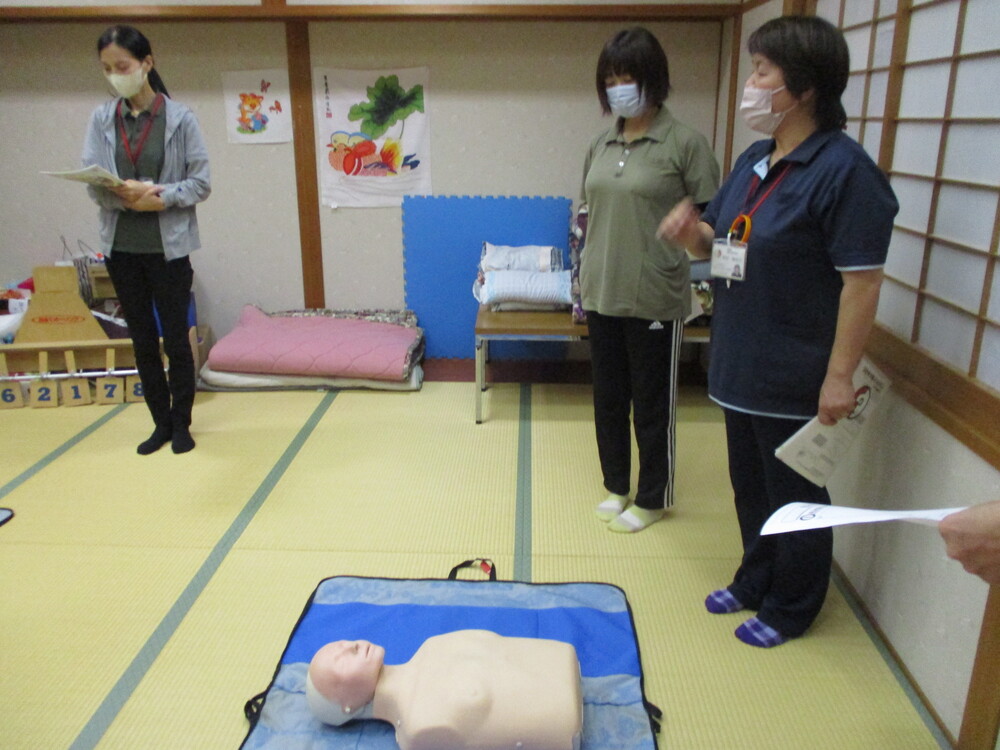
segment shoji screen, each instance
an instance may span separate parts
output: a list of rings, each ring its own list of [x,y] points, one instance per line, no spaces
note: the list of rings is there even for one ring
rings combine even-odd
[[[903,0],[880,0],[818,0],[817,13],[842,27],[852,52],[852,77],[844,99],[850,118],[849,132],[875,157],[887,129],[895,127],[889,153],[883,153],[880,164],[888,170],[901,207],[892,239],[878,318],[890,331],[993,389],[1000,389],[1000,274],[996,272],[1000,218],[1000,6],[997,0]],[[906,36],[896,41],[906,53],[899,57],[898,91],[887,91],[893,34],[898,27]],[[899,101],[896,121],[883,121],[886,100]]]
[[[883,130],[892,47],[896,24],[895,16],[897,9],[896,0],[818,0],[817,14],[843,29],[850,52],[851,72],[847,89],[842,99],[849,118],[847,132],[862,144],[874,160],[878,160]]]

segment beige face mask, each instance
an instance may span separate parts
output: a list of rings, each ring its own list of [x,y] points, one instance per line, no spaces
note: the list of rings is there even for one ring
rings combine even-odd
[[[141,66],[132,72],[127,74],[106,74],[106,78],[110,84],[121,97],[129,99],[139,93],[142,89],[146,82],[147,74]]]

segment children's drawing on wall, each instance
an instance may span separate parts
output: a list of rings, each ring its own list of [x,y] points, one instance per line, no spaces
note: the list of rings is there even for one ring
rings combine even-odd
[[[222,73],[226,125],[229,142],[242,144],[257,143],[276,143],[291,142],[292,136],[289,89],[287,70],[269,70],[226,72]]]
[[[401,206],[403,195],[426,195],[431,193],[429,133],[427,102],[428,68],[414,68],[385,71],[365,71],[318,69],[313,72],[318,159],[323,204],[335,207]]]

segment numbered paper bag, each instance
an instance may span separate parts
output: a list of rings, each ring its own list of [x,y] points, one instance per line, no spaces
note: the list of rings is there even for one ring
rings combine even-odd
[[[0,384],[0,409],[21,408],[25,405],[21,384],[15,381],[11,381]]]
[[[44,408],[57,407],[59,404],[59,396],[58,386],[56,382],[52,380],[41,379],[32,381],[29,387],[29,405],[34,408]]]
[[[125,383],[125,402],[144,402],[144,397],[142,383],[139,375],[131,375],[126,378]]]
[[[87,405],[92,403],[92,399],[90,385],[87,379],[83,378],[71,378],[62,381],[60,384],[60,395],[63,405],[68,406]]]
[[[96,389],[95,402],[99,404],[118,404],[124,402],[125,386],[124,379],[113,377],[103,377],[96,380]]]

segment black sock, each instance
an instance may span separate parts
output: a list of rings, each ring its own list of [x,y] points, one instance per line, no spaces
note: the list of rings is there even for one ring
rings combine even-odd
[[[175,428],[171,439],[172,445],[172,449],[175,454],[179,454],[187,452],[191,450],[195,447],[195,442],[192,437],[188,428]]]
[[[169,427],[164,427],[158,426],[149,438],[137,446],[137,453],[141,455],[148,455],[160,449],[162,446],[171,441],[172,435],[172,429]]]

